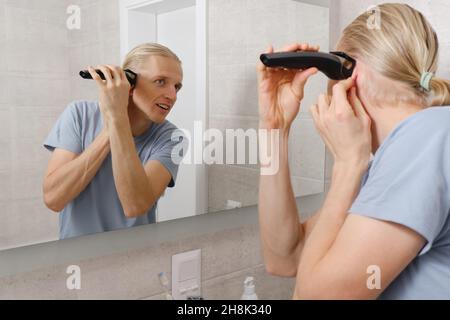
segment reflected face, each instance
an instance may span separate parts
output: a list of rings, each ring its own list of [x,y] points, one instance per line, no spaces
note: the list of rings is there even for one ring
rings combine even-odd
[[[177,94],[182,86],[182,79],[183,75],[181,65],[178,61],[173,58],[160,56],[150,56],[139,68],[135,70],[138,74],[136,86],[133,91],[133,95],[132,100],[134,105],[145,114],[147,118],[153,122],[158,123],[163,122],[173,107],[177,99]]]

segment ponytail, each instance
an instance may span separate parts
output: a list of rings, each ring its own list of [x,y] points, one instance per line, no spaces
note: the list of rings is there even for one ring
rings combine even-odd
[[[431,81],[430,80],[430,85],[431,93],[430,91],[431,106],[439,106],[450,105],[450,81],[441,78],[433,77]]]

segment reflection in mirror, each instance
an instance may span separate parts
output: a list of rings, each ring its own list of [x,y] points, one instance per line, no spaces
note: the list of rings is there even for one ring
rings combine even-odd
[[[209,121],[209,128],[217,128],[224,132],[228,129],[236,129],[229,134],[239,134],[237,129],[249,130],[249,133],[258,128],[258,107],[255,65],[261,53],[271,44],[277,49],[294,42],[304,42],[320,46],[322,51],[328,51],[329,35],[329,8],[291,0],[273,1],[211,1],[209,9]],[[301,112],[291,128],[290,151],[290,164],[294,194],[300,196],[322,192],[324,187],[324,170],[325,148],[314,127],[313,122],[308,110],[319,94],[326,91],[327,78],[321,74],[311,79],[306,86]],[[259,165],[251,164],[247,160],[246,164],[215,164],[210,166],[208,172],[208,208],[210,212],[241,206],[256,205],[258,197]],[[240,147],[236,142],[235,149],[227,148],[224,152],[227,157]],[[247,140],[247,149],[252,150],[256,143],[248,143],[252,138],[250,134]]]
[[[156,222],[193,215],[257,204],[259,168],[255,155],[257,142],[254,134],[258,128],[258,114],[255,65],[269,43],[277,47],[297,41],[320,45],[322,51],[328,51],[328,8],[292,0],[232,1],[214,0],[180,1],[176,0],[152,1],[70,0],[43,0],[26,2],[0,1],[0,41],[3,46],[0,55],[0,137],[3,150],[0,156],[0,250],[59,239],[61,214],[53,213],[44,205],[42,188],[44,175],[52,153],[43,148],[43,143],[63,113],[73,101],[100,101],[96,82],[82,79],[78,73],[90,65],[109,64],[121,67],[125,54],[135,45],[146,42],[158,42],[170,48],[182,61],[183,85],[174,108],[166,119],[183,129],[189,138],[190,146],[179,168],[175,187],[166,189],[156,209]],[[291,147],[291,170],[294,193],[298,196],[322,192],[324,185],[324,168],[325,148],[314,128],[308,109],[319,93],[326,91],[326,79],[320,73],[307,84],[301,112],[292,129]]]

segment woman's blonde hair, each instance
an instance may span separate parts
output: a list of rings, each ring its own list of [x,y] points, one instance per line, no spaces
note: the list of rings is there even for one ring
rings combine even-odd
[[[338,43],[337,48],[363,62],[383,76],[399,84],[400,92],[393,94],[388,85],[378,91],[368,88],[368,92],[376,100],[393,99],[407,101],[418,101],[425,106],[450,105],[450,81],[434,76],[437,70],[439,45],[437,36],[431,25],[420,12],[405,4],[387,3],[375,7],[373,12],[367,12],[362,14],[346,27]],[[369,25],[369,19],[373,18],[374,13],[378,15],[378,25]],[[428,73],[433,73],[431,80],[423,85],[424,76],[432,76]]]
[[[160,56],[172,58],[181,64],[181,61],[175,53],[165,46],[155,43],[145,43],[137,46],[130,51],[126,56],[123,63],[122,68],[125,69],[133,69],[139,66],[150,56]]]

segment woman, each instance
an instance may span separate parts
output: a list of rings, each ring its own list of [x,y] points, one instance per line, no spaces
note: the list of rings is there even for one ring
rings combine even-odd
[[[337,45],[337,50],[345,52],[357,61],[352,77],[333,85],[328,95],[321,95],[311,111],[316,127],[334,158],[331,183],[325,200],[318,212],[304,223],[300,223],[290,179],[288,160],[288,141],[290,126],[298,113],[305,81],[318,70],[314,68],[298,72],[266,68],[261,63],[258,67],[259,83],[260,128],[279,131],[280,169],[274,175],[260,175],[260,220],[261,240],[266,268],[270,273],[283,276],[296,276],[295,299],[365,299],[378,298],[393,299],[450,298],[450,224],[449,220],[450,200],[450,107],[442,107],[450,104],[450,83],[435,76],[438,60],[438,42],[435,32],[420,12],[404,4],[384,4],[379,6],[381,22],[380,29],[368,28],[366,15],[362,14],[345,29]],[[315,50],[319,48],[295,44],[287,47],[282,51]],[[267,145],[261,145],[263,153],[273,141],[268,140]]]

